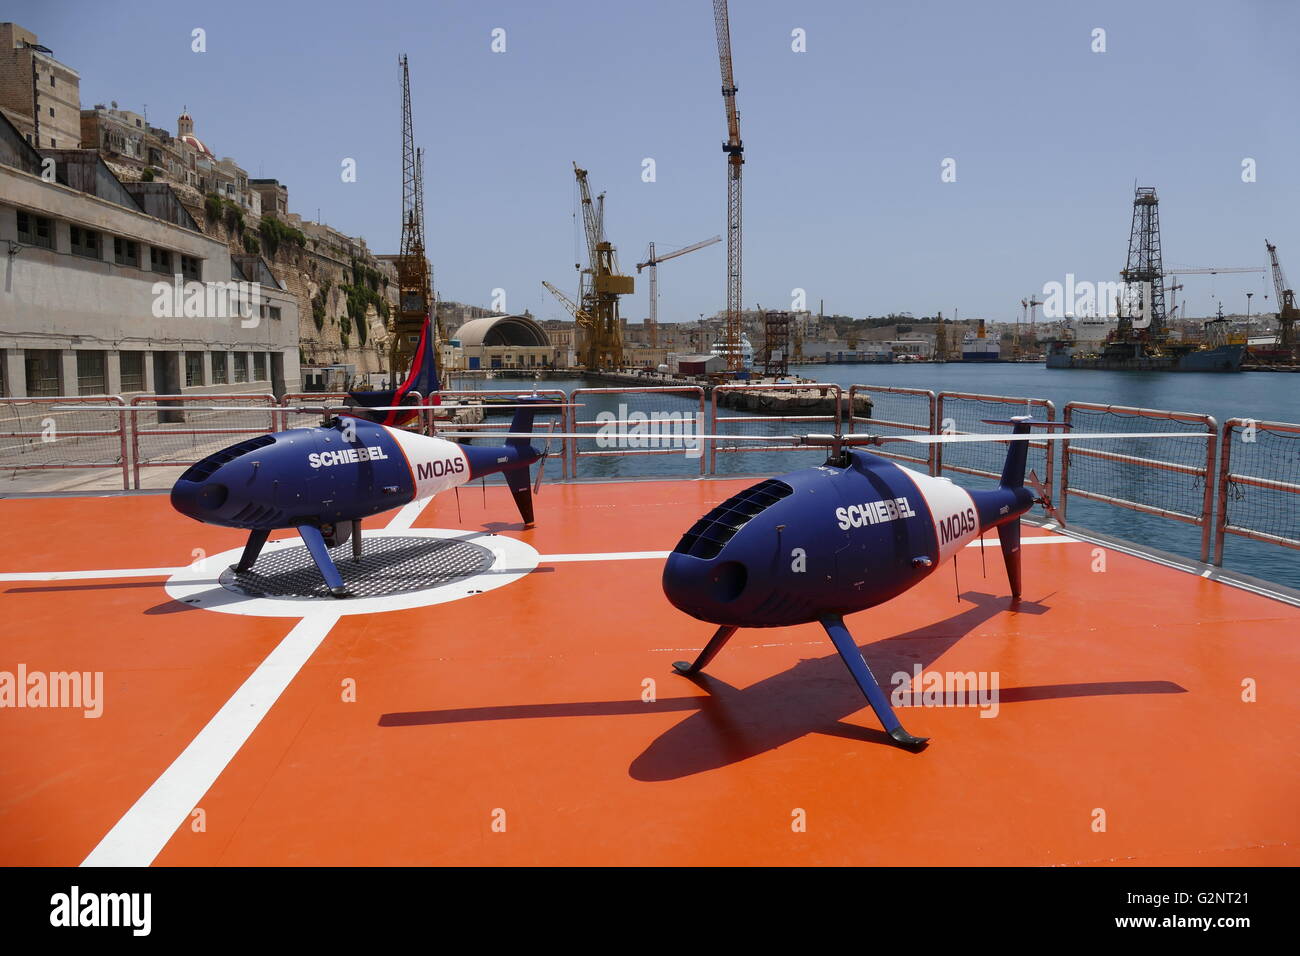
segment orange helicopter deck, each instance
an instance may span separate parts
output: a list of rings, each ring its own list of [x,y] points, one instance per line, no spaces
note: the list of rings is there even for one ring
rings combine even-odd
[[[983,557],[975,546],[903,597],[846,619],[883,687],[919,692],[899,714],[908,730],[932,740],[919,754],[893,747],[819,626],[741,631],[698,680],[673,674],[671,661],[693,657],[714,629],[670,607],[659,585],[664,555],[695,518],[752,480],[671,480],[548,485],[537,501],[538,527],[524,531],[504,487],[477,488],[379,516],[366,526],[367,548],[458,535],[496,555],[492,569],[464,581],[343,601],[239,596],[217,581],[243,534],[186,520],[158,494],[12,498],[1,503],[10,542],[0,568],[0,691],[7,672],[11,695],[0,712],[0,862],[9,865],[767,864],[1202,865],[1299,864],[1300,609],[1288,603],[1088,541],[1025,526],[1025,602],[1012,609],[997,541]]]

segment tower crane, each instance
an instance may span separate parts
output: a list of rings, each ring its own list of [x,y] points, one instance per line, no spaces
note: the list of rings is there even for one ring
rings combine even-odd
[[[423,212],[422,159],[414,146],[408,62],[405,54],[398,58],[401,69],[403,124],[402,137],[402,165],[403,177],[402,200],[402,230],[400,252],[397,262],[398,282],[398,306],[393,318],[389,357],[390,371],[393,381],[400,381],[409,367],[424,324],[430,318],[432,306],[431,280],[426,252]],[[441,381],[437,365],[439,349],[435,338],[433,377],[435,382]]]
[[[722,86],[721,90],[727,122],[728,138],[721,147],[727,155],[727,301],[725,317],[725,347],[729,371],[740,371],[743,367],[741,340],[742,280],[742,193],[741,189],[744,158],[735,98],[737,90],[733,73],[727,0],[714,0],[713,4]]]
[[[1294,291],[1289,288],[1278,258],[1276,246],[1266,240],[1266,246],[1270,256],[1272,275],[1276,295],[1278,330],[1278,347],[1294,355],[1295,345],[1295,321],[1300,318],[1300,310],[1297,309]]]
[[[1267,271],[1261,267],[1216,267],[1204,266],[1190,267],[1170,266],[1163,269],[1163,276],[1172,280],[1173,284],[1164,287],[1166,294],[1182,289],[1183,285],[1177,281],[1179,277],[1190,275],[1245,274],[1263,274]],[[1188,317],[1186,313],[1186,303],[1184,299],[1180,316],[1182,320],[1186,321]],[[1169,318],[1172,318],[1173,309],[1170,309]]]
[[[1035,295],[1031,295],[1027,302],[1029,313],[1029,342],[1030,348],[1036,355],[1038,351],[1038,345],[1036,333],[1036,307],[1040,306],[1044,304],[1043,300],[1038,300]]]
[[[660,256],[656,255],[655,242],[650,242],[646,261],[636,264],[638,275],[645,268],[649,267],[649,324],[650,348],[657,348],[658,321],[657,316],[657,267],[659,263],[681,256],[721,241],[720,235],[695,243]]]
[[[588,266],[580,271],[580,308],[589,317],[589,325],[582,325],[588,332],[584,352],[584,364],[589,371],[599,368],[618,369],[622,363],[622,330],[619,315],[619,296],[634,292],[633,277],[620,275],[615,248],[604,235],[604,193],[593,202],[588,181],[588,172],[574,164],[574,170],[579,189],[584,226],[588,249]]]
[[[1033,349],[1037,349],[1036,330],[1036,325],[1034,309],[1038,306],[1044,304],[1042,300],[1038,300],[1034,294],[1027,299],[1021,299],[1022,311],[1021,318],[1017,321],[1017,325],[1013,340],[1012,352],[1014,361],[1020,361],[1022,354],[1022,341],[1023,331],[1022,327],[1027,325],[1029,330],[1028,341],[1033,343]]]
[[[1250,273],[1264,274],[1267,270],[1262,267],[1187,267],[1171,266],[1163,270],[1164,276],[1172,276],[1198,274],[1217,274]]]
[[[1178,314],[1177,318],[1181,320],[1186,318],[1185,313],[1185,300],[1181,303],[1176,303],[1176,293],[1185,288],[1183,284],[1175,282],[1174,284],[1166,286],[1166,293],[1170,300],[1171,304],[1168,311],[1168,319],[1172,321],[1180,308],[1184,311]]]

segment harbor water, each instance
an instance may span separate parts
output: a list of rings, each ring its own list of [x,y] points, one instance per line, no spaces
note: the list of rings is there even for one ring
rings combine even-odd
[[[914,388],[1045,399],[1055,403],[1058,419],[1070,401],[1213,415],[1219,425],[1233,416],[1264,421],[1300,422],[1300,400],[1296,394],[1297,379],[1291,375],[1263,373],[1220,374],[1051,370],[1034,363],[902,363],[898,364],[837,364],[802,366],[792,370],[803,378],[848,387],[855,384]],[[1189,524],[1072,496],[1068,510],[1069,524],[1194,559],[1200,558],[1201,529]],[[1300,552],[1228,534],[1225,543],[1224,568],[1300,589]],[[700,459],[678,454],[608,456],[581,459],[577,473],[581,478],[699,476]],[[755,451],[718,455],[715,474],[768,476],[819,463],[823,451]],[[574,411],[579,419],[593,422],[603,411],[613,417],[628,410],[694,413],[699,404],[669,394],[630,396],[613,394],[584,396],[584,406]],[[457,387],[525,390],[533,386],[566,391],[589,386],[580,379],[554,379],[535,383],[480,379],[455,383]],[[757,431],[775,434],[830,430],[825,422],[798,429],[793,423],[769,423]],[[957,483],[973,488],[987,485],[988,479],[945,471]],[[1162,472],[1146,471],[1142,481],[1162,481]],[[1300,508],[1300,499],[1288,495],[1283,507]],[[746,413],[728,410],[726,416],[743,417]],[[583,450],[596,448],[595,443],[583,441]]]

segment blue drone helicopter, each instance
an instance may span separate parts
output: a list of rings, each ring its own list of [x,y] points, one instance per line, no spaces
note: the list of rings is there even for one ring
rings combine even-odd
[[[888,734],[901,745],[917,749],[929,739],[911,735],[903,727],[842,620],[844,615],[883,603],[915,586],[984,531],[996,527],[1014,601],[1021,594],[1020,517],[1034,505],[1037,496],[1024,485],[1028,444],[1023,440],[1011,443],[997,489],[968,491],[946,479],[917,473],[871,452],[842,447],[847,438],[831,439],[838,447],[824,465],[767,479],[724,501],[690,526],[668,558],[663,575],[663,590],[673,606],[719,628],[693,663],[675,662],[676,671],[690,676],[702,670],[740,627],[775,627],[820,622]],[[1013,434],[1028,436],[1032,425],[1049,425],[1020,418],[988,424],[1013,425]]]
[[[530,444],[534,414],[559,408],[548,400],[520,396],[507,440],[503,446],[470,446],[389,426],[363,418],[335,415],[316,427],[291,429],[248,439],[208,456],[187,469],[172,487],[171,502],[176,510],[201,522],[249,530],[249,538],[234,571],[251,571],[272,530],[293,528],[299,532],[333,597],[351,596],[327,549],[352,541],[354,559],[362,556],[361,519],[440,493],[493,473],[502,473],[527,528],[535,523],[529,467],[546,454]]]
[[[516,409],[504,446],[471,446],[398,428],[420,413],[420,407],[401,404],[413,389],[426,397],[438,394],[430,324],[426,319],[407,378],[397,389],[349,393],[344,416],[328,415],[318,427],[292,429],[246,439],[190,465],[171,489],[171,503],[178,511],[201,522],[249,530],[249,538],[234,571],[251,571],[272,530],[297,529],[333,597],[351,596],[328,550],[351,540],[354,560],[362,556],[361,522],[365,518],[499,472],[503,474],[526,528],[535,523],[529,467],[547,455],[531,445],[534,414],[568,407],[536,396],[522,395],[514,405],[493,406]]]

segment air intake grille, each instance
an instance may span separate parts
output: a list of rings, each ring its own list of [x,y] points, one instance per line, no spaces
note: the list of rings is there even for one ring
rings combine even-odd
[[[742,491],[716,507],[696,522],[683,536],[676,547],[675,552],[705,559],[716,557],[724,546],[746,523],[773,504],[793,493],[793,489],[783,481],[769,479]]]
[[[200,482],[206,479],[222,465],[243,455],[275,443],[275,439],[269,435],[261,435],[236,444],[205,458],[193,465],[182,474],[181,479],[193,482]]]

